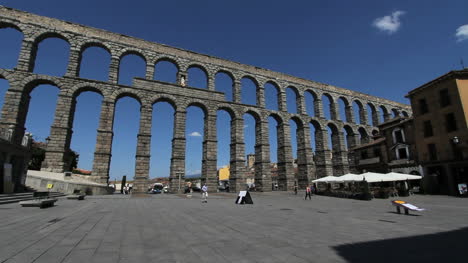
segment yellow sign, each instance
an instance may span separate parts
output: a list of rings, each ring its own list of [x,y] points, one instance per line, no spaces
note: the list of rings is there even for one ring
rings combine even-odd
[[[54,185],[52,184],[47,184],[47,189],[52,189]]]

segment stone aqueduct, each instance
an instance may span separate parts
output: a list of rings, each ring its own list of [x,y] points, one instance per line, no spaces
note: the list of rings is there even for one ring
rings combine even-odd
[[[256,120],[255,167],[255,185],[264,191],[271,190],[270,154],[268,134],[268,117],[273,116],[277,120],[278,148],[278,183],[282,189],[291,189],[296,179],[302,188],[310,179],[335,174],[344,174],[352,170],[344,142],[345,131],[350,148],[370,139],[368,135],[377,131],[378,117],[378,107],[383,110],[385,120],[391,119],[391,114],[412,114],[409,106],[384,99],[255,67],[126,36],[0,6],[0,28],[13,28],[23,33],[23,40],[16,69],[0,69],[0,78],[6,79],[9,84],[0,121],[0,128],[11,132],[14,143],[20,143],[25,131],[25,121],[29,103],[29,94],[34,87],[41,84],[53,84],[60,89],[54,120],[42,170],[56,172],[64,172],[71,139],[76,96],[85,91],[96,91],[103,96],[92,174],[93,180],[102,183],[108,182],[113,134],[114,108],[117,100],[125,96],[136,98],[141,106],[139,131],[137,141],[135,176],[135,189],[145,191],[149,174],[152,109],[153,104],[160,101],[169,102],[175,109],[170,176],[171,188],[176,191],[179,181],[177,173],[185,171],[185,136],[186,108],[195,105],[203,109],[205,115],[202,164],[202,177],[213,190],[217,180],[217,142],[216,133],[217,110],[225,110],[231,115],[230,172],[231,189],[237,190],[245,186],[244,114],[249,112]],[[33,73],[38,44],[48,37],[61,38],[70,44],[70,54],[66,73],[62,78]],[[94,46],[102,47],[111,54],[111,59],[108,82],[79,78],[81,56],[85,49]],[[132,86],[118,85],[120,59],[127,54],[136,54],[146,61],[146,78],[134,78]],[[155,65],[160,60],[170,61],[178,67],[177,84],[172,84],[153,80]],[[218,71],[228,74],[233,80],[233,101],[227,101],[223,93],[215,90],[214,79]],[[256,83],[257,104],[253,105],[242,104],[240,92],[242,78],[249,78]],[[188,69],[194,66],[203,69],[207,76],[207,89],[187,87]],[[267,82],[275,85],[278,90],[278,111],[265,109],[264,86]],[[298,178],[294,178],[289,119],[297,123],[297,151]],[[297,114],[287,113],[285,92],[288,87],[296,92]],[[304,94],[309,91],[314,97],[314,118],[306,114]],[[330,98],[331,119],[327,120],[323,114],[322,94]],[[309,124],[314,125],[316,146],[315,157],[311,150]],[[339,120],[338,98],[346,103],[345,112],[346,120]],[[356,123],[352,105],[355,101],[359,107],[360,124]],[[327,141],[329,136],[327,126],[332,130],[333,149],[329,149]],[[371,108],[372,123],[367,123],[367,104]]]

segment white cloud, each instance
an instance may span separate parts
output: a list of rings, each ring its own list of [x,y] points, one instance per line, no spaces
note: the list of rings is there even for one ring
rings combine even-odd
[[[202,135],[198,132],[193,132],[188,135],[191,137],[201,137]]]
[[[468,24],[460,26],[456,31],[456,33],[457,41],[459,41],[468,40]]]
[[[390,15],[389,15],[375,19],[372,25],[379,29],[380,30],[386,32],[390,34],[397,32],[401,25],[400,18],[400,16],[404,15],[406,11],[395,11]]]

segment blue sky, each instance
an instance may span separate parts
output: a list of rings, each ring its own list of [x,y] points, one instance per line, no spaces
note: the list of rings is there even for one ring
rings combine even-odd
[[[157,1],[89,1],[47,1],[5,0],[0,4],[46,16],[57,18],[236,61],[342,87],[401,102],[409,103],[403,96],[410,90],[451,70],[461,68],[460,61],[468,62],[468,25],[468,2],[460,0],[446,1],[271,1]],[[118,101],[116,108],[115,131],[111,169],[111,179],[125,175],[133,175],[139,112],[139,103],[129,97]],[[80,167],[91,170],[101,98],[99,94],[87,92],[79,95],[73,131],[72,148],[80,153]],[[167,104],[155,104],[153,115],[151,177],[168,176],[173,109]],[[58,90],[53,87],[41,86],[34,90],[26,126],[40,141],[48,136],[53,117]],[[40,46],[35,72],[63,76],[68,57],[68,48],[65,42],[48,38]],[[197,108],[189,108],[187,127],[187,174],[197,173],[201,166],[202,119],[204,114]],[[14,68],[22,35],[10,29],[0,29],[0,68]],[[98,48],[86,51],[80,76],[105,80],[107,73],[108,56]],[[218,123],[218,166],[227,165],[229,159],[229,115],[220,111]],[[144,65],[137,57],[126,57],[121,69],[121,83],[130,83],[133,76],[142,76]],[[255,125],[251,117],[245,117],[246,153],[253,152]],[[157,80],[173,81],[174,70],[168,65],[156,66]],[[270,137],[272,161],[276,161],[274,120],[270,120]],[[246,81],[243,98],[246,102],[254,101],[253,87]],[[195,69],[188,85],[203,86],[203,77]],[[229,81],[221,77],[216,80],[216,89],[228,91]],[[0,105],[7,87],[6,81],[0,79]],[[288,110],[294,111],[294,95],[288,90]],[[274,107],[273,95],[267,90],[267,106]],[[309,114],[314,110],[307,104]],[[293,152],[297,149],[293,138]],[[295,128],[292,122],[292,135]]]

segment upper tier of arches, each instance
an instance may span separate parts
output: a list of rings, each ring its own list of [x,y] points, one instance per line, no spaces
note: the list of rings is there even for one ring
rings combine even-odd
[[[271,85],[276,91],[275,103],[279,112],[288,112],[288,106],[290,114],[307,115],[306,93],[311,94],[313,99],[314,118],[325,118],[330,120],[363,125],[375,126],[396,116],[411,116],[411,110],[408,106],[372,96],[330,86],[252,67],[167,47],[163,48],[151,48],[159,45],[142,41],[141,47],[129,45],[125,38],[121,41],[112,37],[112,33],[106,34],[106,39],[88,34],[77,33],[84,31],[62,30],[60,26],[51,29],[39,24],[30,23],[26,24],[20,21],[0,16],[0,28],[12,28],[20,32],[24,35],[16,70],[33,72],[36,61],[37,50],[41,42],[51,37],[63,40],[69,45],[69,56],[65,77],[80,78],[80,68],[84,52],[89,48],[96,47],[103,49],[109,54],[110,60],[107,82],[113,85],[119,84],[119,71],[122,59],[129,55],[140,57],[144,64],[145,69],[144,76],[138,76],[150,80],[156,80],[158,75],[158,63],[164,61],[172,64],[175,69],[175,83],[184,86],[190,86],[194,77],[193,69],[197,69],[196,75],[204,81],[204,85],[196,88],[205,88],[212,91],[216,90],[216,76],[220,73],[228,75],[232,81],[232,103],[242,104],[243,80],[251,81],[255,87],[255,98],[253,102],[246,103],[264,109],[266,106],[265,85]],[[287,90],[294,97],[293,105],[287,105]],[[329,101],[329,106],[322,102],[325,96]],[[358,109],[353,109],[353,105],[357,105]],[[85,28],[92,31],[97,29]],[[168,51],[174,52],[161,52],[161,50]],[[134,38],[135,42],[141,41]]]

